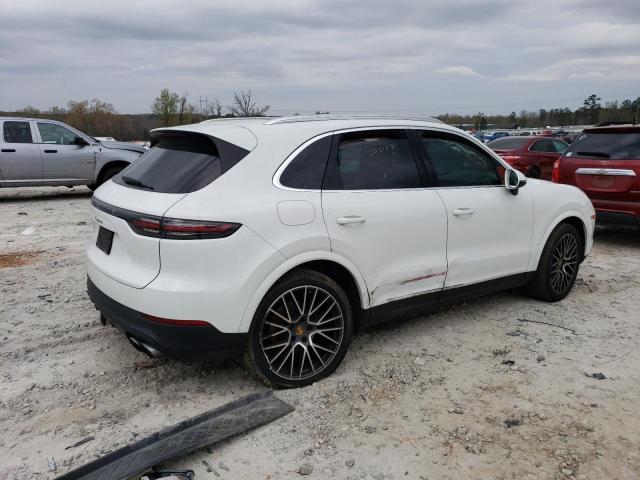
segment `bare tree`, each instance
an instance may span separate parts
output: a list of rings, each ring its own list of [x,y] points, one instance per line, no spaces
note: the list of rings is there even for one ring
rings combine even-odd
[[[182,125],[192,123],[192,118],[195,111],[195,106],[188,103],[188,94],[186,93],[182,96],[181,96],[178,102],[178,125]]]
[[[223,116],[223,112],[225,107],[217,97],[211,102],[207,102],[205,106],[201,112],[205,117],[210,118],[219,118]]]
[[[234,92],[233,106],[230,107],[232,114],[239,117],[255,117],[264,116],[270,106],[259,107],[252,99],[252,94],[250,90],[248,91],[241,90],[240,92]]]

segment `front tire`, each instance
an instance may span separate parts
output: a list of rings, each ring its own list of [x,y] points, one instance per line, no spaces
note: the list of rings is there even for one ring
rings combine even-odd
[[[300,270],[280,280],[265,296],[256,311],[249,333],[248,344],[245,354],[245,365],[267,385],[284,388],[299,387],[311,384],[331,374],[338,367],[345,355],[353,333],[353,317],[351,305],[342,288],[328,276],[312,270]]]
[[[583,248],[582,241],[575,227],[566,223],[562,223],[553,230],[544,248],[534,277],[527,286],[528,293],[534,298],[549,302],[559,301],[567,296],[573,287],[577,276],[582,256]]]
[[[92,190],[92,191],[96,189],[101,185],[122,171],[126,167],[120,166],[113,166],[115,167],[110,167],[102,171],[96,183],[88,185],[88,188]]]

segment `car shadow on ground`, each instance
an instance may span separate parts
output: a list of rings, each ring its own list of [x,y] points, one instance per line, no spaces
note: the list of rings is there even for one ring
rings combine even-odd
[[[40,201],[59,200],[74,198],[87,198],[91,196],[93,192],[87,188],[83,187],[76,187],[72,188],[64,187],[56,188],[28,188],[24,189],[16,188],[0,188],[0,203],[14,203]]]
[[[602,244],[613,247],[618,246],[636,248],[640,248],[640,230],[610,227],[603,227],[597,226],[594,235],[594,244]]]

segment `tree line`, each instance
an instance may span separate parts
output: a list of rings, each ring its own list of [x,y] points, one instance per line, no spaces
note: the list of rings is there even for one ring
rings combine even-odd
[[[584,100],[582,106],[574,110],[566,107],[562,108],[540,109],[536,111],[523,110],[519,112],[512,111],[509,115],[487,115],[482,112],[464,115],[446,113],[436,117],[448,124],[458,126],[472,126],[477,129],[483,129],[489,126],[496,128],[544,128],[548,126],[593,125],[602,122],[640,122],[640,96],[634,100],[627,99],[621,102],[617,101],[607,101],[603,103],[599,96],[592,94]]]
[[[264,116],[271,107],[259,105],[250,91],[234,92],[231,104],[227,106],[218,99],[201,101],[197,104],[190,102],[188,94],[179,94],[164,88],[151,105],[151,114],[119,114],[112,105],[97,98],[90,100],[69,101],[66,107],[55,106],[46,111],[41,111],[29,105],[17,112],[0,112],[0,117],[9,115],[53,119],[62,121],[92,136],[108,136],[125,141],[149,139],[149,130],[160,127],[194,123],[213,118]],[[634,116],[639,115],[640,97],[632,100],[602,102],[599,96],[593,94],[585,99],[582,106],[574,110],[567,108],[540,109],[536,111],[514,111],[507,115],[486,115],[481,112],[475,114],[463,115],[446,113],[436,117],[448,124],[482,129],[490,126],[496,128],[543,128],[547,126],[590,125],[605,121],[634,122]],[[317,115],[329,113],[317,111]],[[640,123],[640,115],[635,121]]]

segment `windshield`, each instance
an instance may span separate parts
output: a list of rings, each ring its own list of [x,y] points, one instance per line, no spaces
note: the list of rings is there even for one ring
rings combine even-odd
[[[640,132],[622,133],[614,131],[610,132],[594,133],[592,132],[580,134],[570,146],[565,155],[568,157],[579,157],[583,158],[625,160],[636,159],[640,159]]]

